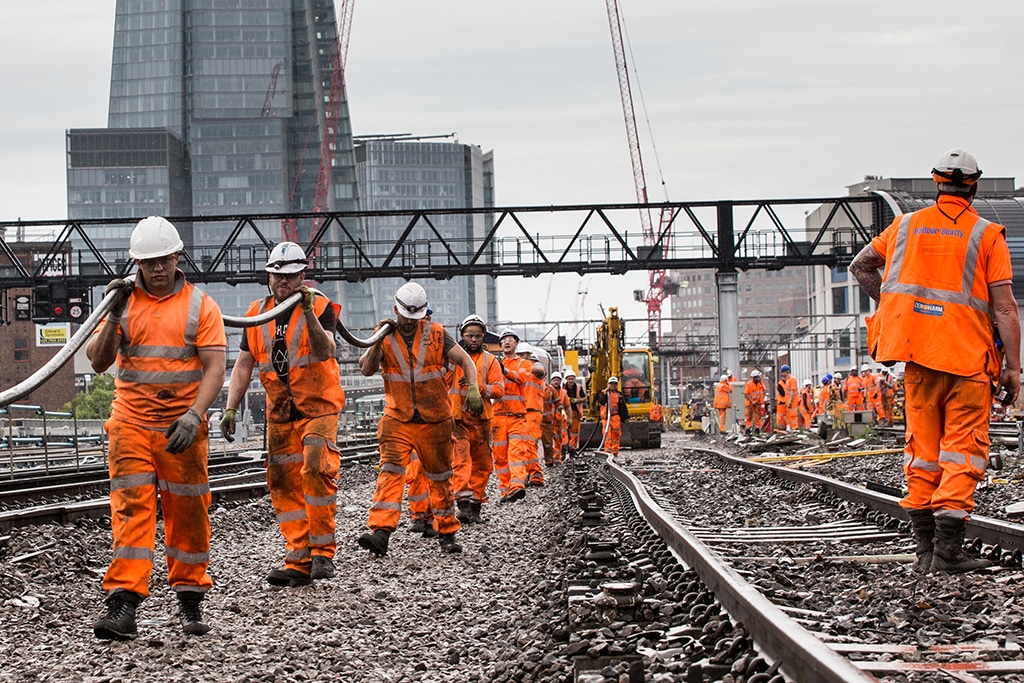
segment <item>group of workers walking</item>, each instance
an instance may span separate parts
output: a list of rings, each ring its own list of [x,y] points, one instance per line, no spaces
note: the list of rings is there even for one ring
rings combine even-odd
[[[938,195],[936,205],[900,216],[856,256],[849,269],[879,308],[868,320],[868,346],[873,359],[885,367],[876,374],[868,366],[823,377],[817,392],[808,379],[800,387],[787,366],[782,366],[774,391],[777,429],[808,428],[814,417],[854,410],[873,410],[880,420],[891,422],[894,386],[888,367],[904,362],[907,496],[901,501],[913,523],[918,571],[968,571],[988,566],[963,552],[965,523],[974,507],[973,492],[989,465],[988,421],[994,390],[1006,404],[1015,401],[1020,387],[1020,328],[1004,227],[981,218],[971,205],[981,173],[973,156],[954,148],[932,168]],[[190,283],[176,266],[183,244],[174,226],[161,217],[140,220],[131,236],[129,254],[139,264],[136,278],[111,280],[105,293],[117,292],[115,302],[87,345],[87,355],[96,373],[115,365],[115,394],[108,423],[113,554],[103,580],[108,612],[93,624],[96,637],[115,640],[136,635],[135,609],[146,596],[154,558],[158,490],[163,514],[167,580],[176,594],[184,633],[206,634],[201,602],[214,583],[207,572],[210,546],[207,413],[222,388],[226,367],[226,336],[218,304]],[[394,318],[380,321],[391,328],[358,359],[363,375],[383,374],[386,406],[378,427],[380,468],[362,547],[382,557],[398,524],[406,482],[420,482],[421,500],[429,502],[429,530],[445,553],[462,552],[455,536],[462,524],[480,523],[490,472],[496,472],[502,503],[525,498],[527,487],[545,483],[538,446],[543,443],[544,465],[560,462],[564,449],[578,449],[584,394],[572,372],[548,374],[538,360],[517,352],[519,337],[511,328],[501,331],[497,357],[483,348],[486,321],[472,314],[459,326],[460,344],[430,318],[426,293],[417,283],[407,283],[395,293]],[[302,585],[334,575],[336,482],[341,457],[335,439],[344,401],[332,334],[340,307],[303,284],[307,260],[300,246],[286,242],[274,248],[266,266],[271,295],[252,303],[247,315],[263,314],[299,292],[302,302],[265,324],[246,328],[230,379],[227,403],[219,427],[225,439],[233,439],[237,411],[254,369],[267,395],[267,485],[286,550],[283,566],[271,570],[266,581],[279,586]],[[617,452],[627,405],[614,376],[599,396],[605,451]],[[769,393],[756,369],[743,386],[746,431],[765,428]],[[727,370],[716,387],[714,402],[722,432],[736,379]]]
[[[859,370],[854,366],[845,380],[840,372],[823,376],[817,389],[810,379],[805,379],[799,389],[788,365],[782,365],[774,390],[775,420],[773,428],[767,418],[771,413],[770,398],[760,371],[754,369],[743,387],[743,396],[745,409],[743,426],[746,434],[779,431],[807,430],[823,422],[840,425],[846,412],[867,410],[874,413],[876,422],[881,425],[893,424],[897,382],[887,367],[875,372],[866,363]],[[733,408],[732,395],[736,378],[724,373],[716,385],[713,406],[716,411],[718,432],[726,433],[728,412]]]
[[[97,638],[126,639],[136,635],[135,609],[148,596],[155,549],[158,496],[164,519],[168,582],[177,596],[182,630],[190,636],[208,633],[201,605],[213,582],[208,573],[210,542],[207,414],[225,382],[227,342],[221,312],[215,301],[188,282],[176,263],[184,245],[174,225],[161,217],[141,220],[132,232],[129,252],[139,268],[135,278],[111,280],[104,295],[116,292],[112,306],[85,349],[94,371],[102,372],[116,364],[112,415],[108,422],[113,556],[103,580],[107,613],[93,624]],[[544,466],[558,465],[565,452],[579,448],[580,423],[587,398],[571,368],[547,378],[547,370],[532,353],[518,353],[519,337],[513,329],[502,330],[498,356],[484,349],[485,320],[472,314],[459,325],[460,342],[431,319],[425,290],[412,281],[395,292],[394,319],[383,319],[377,329],[388,327],[358,360],[363,375],[382,373],[386,406],[378,427],[380,464],[367,527],[357,543],[378,557],[387,554],[389,537],[397,528],[407,483],[410,512],[424,536],[437,536],[442,553],[461,553],[456,534],[462,524],[481,523],[490,474],[496,472],[502,503],[524,499],[527,487],[544,485]],[[265,577],[270,585],[294,587],[333,577],[337,545],[335,519],[340,452],[336,444],[339,417],[345,403],[333,335],[340,307],[303,284],[309,261],[299,245],[285,241],[272,249],[266,265],[270,295],[249,305],[247,318],[282,309],[271,321],[246,328],[228,384],[228,394],[219,427],[224,439],[234,441],[238,410],[255,369],[267,395],[267,489],[285,545],[284,562]],[[618,444],[618,412],[607,420],[607,444]],[[600,400],[616,408],[621,399],[612,381]],[[281,306],[299,293],[299,305]]]

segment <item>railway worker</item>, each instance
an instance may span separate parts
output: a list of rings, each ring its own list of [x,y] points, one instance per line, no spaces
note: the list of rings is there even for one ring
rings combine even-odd
[[[789,365],[783,364],[780,369],[779,379],[776,384],[776,423],[778,431],[785,431],[789,429],[796,429],[798,425],[798,397],[799,389],[796,378],[792,376]]]
[[[568,422],[571,418],[571,414],[568,397],[562,386],[562,375],[556,372],[551,375],[550,385],[553,408],[553,459],[555,464],[560,464],[563,460],[563,454],[567,441]]]
[[[236,411],[243,399],[254,369],[258,368],[260,382],[265,389],[268,449],[267,462],[267,485],[286,551],[283,567],[270,570],[266,581],[275,586],[307,585],[313,580],[334,576],[336,494],[340,455],[336,442],[339,416],[346,398],[341,386],[333,333],[339,311],[331,301],[303,284],[309,259],[297,243],[285,241],[272,248],[264,269],[268,274],[269,296],[251,303],[246,315],[252,317],[274,308],[299,291],[304,295],[300,303],[265,325],[246,328],[229,382],[228,398],[219,429],[226,440],[232,441],[236,426]]]
[[[406,499],[408,506],[408,514],[410,518],[408,532],[420,534],[425,538],[433,538],[438,535],[433,526],[433,512],[430,506],[429,493],[429,483],[415,449],[411,454],[405,477],[406,491]],[[452,370],[446,363],[446,373],[445,377],[446,387],[450,392],[452,379]],[[431,321],[433,312],[429,304],[423,320]],[[454,451],[453,453],[453,467],[454,465]]]
[[[745,420],[745,431],[748,436],[754,431],[760,434],[762,421],[764,417],[764,410],[765,388],[761,380],[761,373],[757,369],[750,372],[750,378],[746,383],[744,389],[744,399],[746,411]]]
[[[815,415],[818,419],[819,424],[826,420],[826,416],[831,414],[833,397],[832,375],[827,373],[822,378],[820,387],[817,394],[817,403]]]
[[[957,147],[942,156],[931,171],[937,190],[936,205],[896,217],[890,226],[859,253],[850,267],[863,289],[878,303],[876,314],[868,319],[868,345],[874,359],[888,365],[905,360],[904,380],[907,439],[905,465],[908,493],[901,503],[911,517],[917,548],[917,571],[964,572],[986,567],[991,563],[971,557],[963,549],[966,522],[974,508],[974,491],[989,465],[989,416],[994,390],[1003,390],[1006,405],[1017,397],[1020,386],[1020,330],[1017,304],[1012,292],[1012,269],[1004,227],[981,218],[972,206],[981,172],[973,156]],[[997,336],[1001,337],[1005,358],[1001,358]]]
[[[378,556],[386,555],[390,536],[398,526],[406,472],[413,450],[417,455],[429,482],[429,499],[441,550],[446,553],[459,553],[462,549],[455,537],[461,523],[456,518],[451,485],[453,416],[445,380],[445,359],[461,368],[466,378],[466,404],[471,413],[483,414],[483,402],[477,382],[476,368],[469,356],[439,324],[425,319],[427,306],[426,292],[418,283],[408,282],[396,291],[393,308],[398,321],[382,320],[379,325],[391,324],[392,330],[364,352],[359,361],[361,373],[368,377],[381,370],[385,388],[385,410],[378,426],[380,469],[368,518],[369,531],[359,537],[358,544]]]
[[[527,478],[526,485],[539,487],[544,485],[544,476],[540,456],[540,449],[543,439],[543,426],[545,403],[545,398],[547,394],[546,371],[536,355],[531,352],[519,354],[531,362],[531,375],[528,381],[524,386],[524,391],[526,406],[526,426],[530,441],[527,446],[528,456],[525,462]]]
[[[799,404],[798,408],[799,418],[799,429],[805,429],[810,428],[815,411],[815,398],[813,384],[810,379],[805,379],[799,394]]]
[[[882,411],[883,411],[882,423],[888,426],[892,425],[894,421],[895,384],[892,376],[888,368],[883,368],[880,373],[878,382],[880,387]]]
[[[587,396],[583,386],[577,383],[575,371],[568,367],[563,374],[565,378],[564,389],[569,401],[571,415],[567,415],[568,437],[568,448],[575,453],[580,447],[580,434],[583,410],[587,402]]]
[[[832,394],[833,398],[832,411],[833,426],[840,429],[844,424],[844,417],[847,407],[846,403],[844,379],[841,372],[834,372],[832,383],[833,387]]]
[[[726,428],[727,412],[732,406],[731,395],[733,388],[729,380],[729,374],[722,374],[715,390],[713,405],[717,412],[717,423],[719,433],[726,434]]]
[[[518,356],[519,335],[509,327],[500,332],[499,343],[503,352],[499,359],[504,379],[504,396],[494,404],[494,417],[492,425],[492,452],[502,503],[513,502],[524,498],[527,479],[526,462],[529,458],[529,438],[526,425],[526,407],[525,386],[532,376],[532,362]]]
[[[849,374],[844,381],[844,392],[847,411],[860,411],[865,410],[865,389],[863,381],[859,374],[858,366],[851,366]]]
[[[131,233],[129,253],[139,268],[134,284],[116,278],[107,285],[106,293],[119,292],[118,299],[87,345],[86,352],[94,371],[101,374],[116,362],[115,389],[111,416],[105,425],[109,439],[108,461],[114,555],[101,584],[106,594],[107,614],[94,623],[95,636],[104,639],[128,639],[137,635],[135,609],[147,595],[155,544],[158,490],[162,510],[168,582],[176,594],[182,628],[187,635],[202,635],[210,631],[202,616],[202,599],[213,583],[208,573],[210,534],[208,511],[211,499],[208,475],[208,426],[205,415],[222,388],[226,363],[226,338],[220,310],[212,298],[190,284],[176,267],[183,243],[175,227],[162,216],[142,219]]]
[[[599,391],[597,399],[599,404],[602,423],[603,443],[602,450],[613,455],[618,454],[620,449],[621,435],[621,425],[629,419],[628,408],[625,397],[618,389],[618,378],[612,375],[608,380],[606,389]]]
[[[872,372],[869,365],[865,364],[861,366],[861,377],[865,398],[865,408],[876,415],[876,420],[881,419],[881,397],[878,385],[878,375]]]
[[[491,438],[493,415],[492,401],[499,400],[504,396],[505,386],[501,366],[497,358],[484,349],[484,337],[487,329],[485,321],[477,314],[469,314],[459,326],[461,344],[476,368],[483,402],[482,412],[476,416],[467,406],[468,382],[461,367],[456,365],[448,391],[455,423],[453,433],[453,467],[452,488],[458,509],[457,517],[461,523],[484,523],[481,516],[482,504],[488,502],[486,489],[493,466]]]

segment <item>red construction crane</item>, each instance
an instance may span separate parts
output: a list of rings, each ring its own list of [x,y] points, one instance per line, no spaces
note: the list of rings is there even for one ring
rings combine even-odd
[[[636,123],[624,44],[621,19],[617,0],[606,0],[607,10],[628,142],[638,203],[648,204],[647,188],[641,152],[636,127]],[[656,332],[659,341],[661,334],[661,304],[664,299],[677,292],[677,287],[667,280],[666,270],[649,270],[649,288],[647,292],[635,291],[635,300],[647,302],[649,329]],[[662,209],[660,217],[658,230],[655,234],[649,209],[640,209],[641,224],[645,245],[652,249],[657,248],[659,236],[662,240],[661,255],[667,257],[671,248],[670,229],[675,213],[669,209]]]
[[[325,107],[317,184],[313,208],[314,212],[323,212],[329,209],[329,198],[337,132],[339,123],[344,81],[344,71],[348,48],[355,0],[341,0],[339,10],[338,33],[330,70],[322,79],[324,84],[330,83]],[[298,242],[298,236],[296,227],[291,219],[285,219],[282,223],[282,230],[285,240]],[[308,242],[312,240],[322,224],[322,219],[315,217],[312,223]],[[318,101],[323,101],[322,90],[318,94]],[[299,182],[297,177],[295,187]]]

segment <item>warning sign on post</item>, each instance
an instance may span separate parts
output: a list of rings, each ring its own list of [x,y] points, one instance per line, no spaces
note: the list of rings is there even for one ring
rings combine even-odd
[[[70,337],[70,323],[36,324],[36,347],[62,346],[68,342]]]

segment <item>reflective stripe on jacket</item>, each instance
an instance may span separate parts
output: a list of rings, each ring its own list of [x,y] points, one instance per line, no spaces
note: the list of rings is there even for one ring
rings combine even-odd
[[[403,422],[411,422],[417,410],[421,419],[427,423],[437,423],[451,418],[451,407],[445,382],[444,355],[444,328],[440,324],[425,320],[419,320],[411,349],[397,329],[385,337],[382,347],[382,374],[385,385],[385,414]]]
[[[510,359],[505,357],[502,362],[508,373],[504,381],[505,392],[503,397],[494,406],[494,414],[499,415],[512,415],[525,416],[526,412],[525,384],[532,378],[532,362],[523,358],[515,357]]]
[[[448,390],[452,413],[456,420],[490,420],[493,416],[492,400],[499,400],[505,395],[505,385],[499,362],[492,354],[486,351],[481,351],[474,355],[467,353],[473,361],[477,370],[478,384],[483,401],[484,407],[483,413],[478,417],[472,416],[464,406],[464,402],[468,391],[468,386],[460,386],[459,380],[464,376],[461,366],[456,366],[452,373],[452,379]]]
[[[257,327],[251,327],[246,330],[248,345],[258,367],[260,380],[266,391],[266,413],[268,422],[281,423],[291,421],[291,404],[306,418],[319,417],[339,412],[344,408],[345,395],[340,383],[339,367],[334,356],[321,362],[313,359],[306,318],[300,305],[296,305],[291,312],[287,332],[288,366],[288,384],[282,383],[274,369],[271,357],[277,326],[276,319]],[[273,296],[251,303],[246,315],[253,316],[269,311],[275,304]],[[324,297],[318,295],[314,300],[314,313],[318,318],[332,303]]]
[[[756,405],[758,406],[763,405],[765,394],[765,385],[762,383],[756,383],[752,380],[748,380],[745,385],[744,393],[746,406]]]
[[[869,351],[875,360],[913,362],[932,369],[962,376],[972,376],[986,372],[996,377],[999,372],[993,334],[994,316],[988,292],[990,283],[1013,279],[1004,227],[979,217],[966,199],[942,195],[935,206],[897,217],[884,233],[872,241],[875,250],[886,259],[877,313],[867,319]]]

